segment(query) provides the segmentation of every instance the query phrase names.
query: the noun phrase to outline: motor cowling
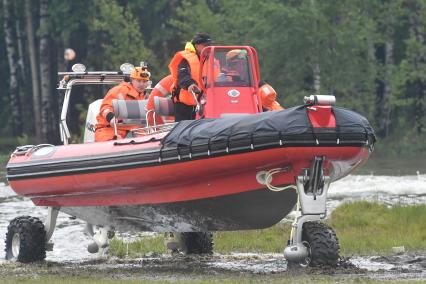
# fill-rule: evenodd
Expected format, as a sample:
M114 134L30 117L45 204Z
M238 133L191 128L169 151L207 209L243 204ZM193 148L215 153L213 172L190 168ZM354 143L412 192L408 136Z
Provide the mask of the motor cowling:
M96 117L99 114L101 105L103 100L102 99L98 99L89 105L86 119L84 135L84 143L93 142L95 142L95 132L97 121Z

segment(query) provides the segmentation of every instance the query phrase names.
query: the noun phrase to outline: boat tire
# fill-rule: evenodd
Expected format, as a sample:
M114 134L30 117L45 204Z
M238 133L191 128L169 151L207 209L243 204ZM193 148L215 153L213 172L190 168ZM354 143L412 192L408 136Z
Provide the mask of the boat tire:
M189 254L213 254L213 234L210 232L184 232L186 233L182 233L182 238L184 245L184 250L183 252L188 255Z
M323 223L319 222L307 222L303 224L302 241L306 242L308 246L310 251L309 262L309 267L320 267L324 266L331 267L336 267L338 263L339 259L339 250L340 248L338 239L333 229L329 226Z
M38 218L29 216L21 216L12 220L8 226L6 236L5 245L6 259L9 260L27 263L44 260L46 256L46 232L44 228L44 224Z

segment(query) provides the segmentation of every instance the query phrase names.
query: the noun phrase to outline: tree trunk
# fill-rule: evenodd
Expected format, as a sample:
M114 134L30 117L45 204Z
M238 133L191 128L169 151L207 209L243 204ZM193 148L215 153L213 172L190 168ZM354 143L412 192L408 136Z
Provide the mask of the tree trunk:
M52 109L51 100L52 95L51 91L50 68L50 53L49 44L48 21L48 0L40 0L40 45L39 49L40 57L40 70L41 92L41 124L43 140L46 141L51 141L50 128L51 130L51 113Z
M382 115L380 123L380 128L383 130L385 138L389 134L390 118L391 109L390 105L390 101L392 94L391 82L392 78L392 71L394 63L394 52L393 54L394 45L393 41L390 40L385 43L385 72L384 85L383 94L381 102Z
M416 91L414 98L414 127L419 135L424 131L425 125L424 126L425 109L426 85L426 80L423 75L419 78L417 77L412 83ZM410 34L420 46L425 46L424 28L422 24L420 23L418 17L420 16L414 11L418 11L418 7L416 7L415 3L410 3L414 6L410 7L412 11L409 18L410 28L409 27ZM423 69L426 61L426 55L421 49L417 49L417 53L413 62L412 68L416 71L416 73Z
M24 46L24 42L23 29L22 31L21 25L22 17L17 15L21 15L21 12L19 8L22 7L22 2L17 0L15 0L15 5L16 27L16 32L18 47L18 58L19 72L22 79L22 82L24 86L28 82L25 70L26 71L25 67Z
M30 61L31 73L32 97L32 101L34 117L34 124L37 142L41 143L43 139L41 128L41 120L40 97L40 77L39 70L37 66L37 47L35 41L35 35L33 26L34 20L33 21L32 4L31 6L32 0L25 0L26 31L28 46L29 57Z
M320 66L318 63L314 65L313 70L313 81L314 87L313 85L314 90L314 94L316 95L320 95L321 78L320 73Z
M13 26L13 10L12 8L13 2L9 2L8 0L3 0L4 18L4 26L6 47L9 67L10 73L10 90L9 88L10 96L10 104L12 117L13 133L14 136L21 136L23 133L23 127L21 111L21 107L19 95L17 67L18 65L17 60L17 56L16 47L14 43Z

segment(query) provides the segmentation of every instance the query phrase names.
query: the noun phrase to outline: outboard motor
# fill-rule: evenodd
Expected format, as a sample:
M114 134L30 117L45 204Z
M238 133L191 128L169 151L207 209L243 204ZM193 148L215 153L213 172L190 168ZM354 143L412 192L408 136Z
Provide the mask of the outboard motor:
M98 99L89 105L86 119L84 135L84 143L93 142L95 142L95 128L97 123L97 119L96 118L99 113L100 109L103 99Z

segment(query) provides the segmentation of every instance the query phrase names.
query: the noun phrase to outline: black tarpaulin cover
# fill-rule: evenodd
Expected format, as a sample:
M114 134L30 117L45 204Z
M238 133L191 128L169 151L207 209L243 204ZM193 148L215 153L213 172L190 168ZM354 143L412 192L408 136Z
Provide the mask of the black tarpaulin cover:
M216 143L218 142L242 140L252 141L261 138L274 137L274 139L283 137L287 139L294 137L304 137L307 139L314 139L321 133L321 129L313 128L307 114L306 106L300 106L278 111L265 112L251 115L245 115L212 119L192 120L182 121L177 124L163 140L162 144L167 147L175 147L203 145ZM337 107L333 107L333 111L336 119L336 128L324 130L328 135L332 134L336 137L343 140L347 137L362 137L364 143L368 139L370 143L375 141L374 132L367 119L353 111Z

